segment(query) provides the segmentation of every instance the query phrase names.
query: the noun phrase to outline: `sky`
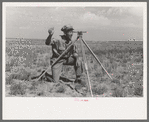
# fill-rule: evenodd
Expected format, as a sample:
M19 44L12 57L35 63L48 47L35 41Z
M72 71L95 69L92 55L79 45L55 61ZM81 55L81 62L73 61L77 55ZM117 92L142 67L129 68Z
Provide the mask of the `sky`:
M54 27L55 32L54 33L53 38L58 38L58 36L64 33L60 30L64 25L68 24L72 25L75 30L78 31L85 31L89 32L83 35L84 40L99 41L126 41L129 39L143 40L143 8L141 7L35 7L32 6L28 7L6 7L6 37L9 38L25 38L42 39L46 39L48 35L48 30L49 28ZM77 35L75 33L72 38L75 39Z

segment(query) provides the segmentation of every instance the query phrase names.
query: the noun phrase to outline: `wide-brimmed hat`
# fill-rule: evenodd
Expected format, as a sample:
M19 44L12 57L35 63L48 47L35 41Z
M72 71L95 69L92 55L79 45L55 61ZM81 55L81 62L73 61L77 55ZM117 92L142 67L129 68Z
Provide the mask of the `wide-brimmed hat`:
M74 30L72 26L70 25L64 25L61 29L61 31L66 32L72 30Z

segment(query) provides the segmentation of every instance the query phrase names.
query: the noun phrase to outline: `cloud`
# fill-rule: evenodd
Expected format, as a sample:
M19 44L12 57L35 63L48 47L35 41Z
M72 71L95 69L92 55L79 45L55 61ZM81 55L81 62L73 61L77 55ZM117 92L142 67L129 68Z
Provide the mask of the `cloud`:
M134 17L138 16L136 17L142 17L143 15L143 8L141 7L108 7L108 8L101 10L96 13L99 15L103 15L107 17L107 16L110 17L116 17L119 18L117 17L124 18L127 16L136 16Z
M96 35L99 36L98 34L100 31L103 35L108 33L113 30L119 30L123 31L128 29L129 33L131 28L133 30L142 29L143 25L143 9L138 7L83 7L31 7L9 7L11 8L7 8L6 15L6 17L7 35L14 36L23 35L21 36L37 37L44 38L47 36L47 32L48 28L55 26L55 31L54 35L57 35L62 34L61 27L66 24L71 24L74 28L76 30L86 30L93 33L96 32ZM94 36L90 37L90 36L87 38L91 38Z
M88 25L95 25L96 27L99 26L103 26L110 25L111 21L107 18L102 15L99 16L93 13L89 12L87 13L84 14L84 15L80 17L80 21L85 24Z
M143 8L141 7L132 7L128 9L128 12L133 15L135 16L142 17L143 15Z
M96 13L98 14L96 15L100 15L98 16L103 15L107 17L111 17L120 16L122 13L123 15L123 13L126 9L127 8L113 7L108 7L104 8Z
M18 28L20 29L30 29L30 26L22 26L20 27Z
M98 12L97 14L101 16L105 16L104 17L109 19L111 22L110 26L115 27L127 27L138 28L142 28L143 26L143 9L140 7L112 7L104 9L103 10Z

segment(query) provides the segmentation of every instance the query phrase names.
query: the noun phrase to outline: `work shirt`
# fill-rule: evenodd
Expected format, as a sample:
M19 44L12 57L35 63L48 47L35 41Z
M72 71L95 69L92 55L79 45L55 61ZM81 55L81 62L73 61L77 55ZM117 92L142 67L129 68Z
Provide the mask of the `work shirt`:
M68 41L67 40L65 35L60 35L60 38L59 39L51 38L50 34L48 37L49 38L47 38L45 43L47 44L45 45L51 45L52 47L52 52L53 54L51 58L52 59L58 58L68 47L68 46L72 44L72 40ZM76 45L74 44L66 53L62 58L66 59L70 57L71 56L72 56L76 53L78 53Z

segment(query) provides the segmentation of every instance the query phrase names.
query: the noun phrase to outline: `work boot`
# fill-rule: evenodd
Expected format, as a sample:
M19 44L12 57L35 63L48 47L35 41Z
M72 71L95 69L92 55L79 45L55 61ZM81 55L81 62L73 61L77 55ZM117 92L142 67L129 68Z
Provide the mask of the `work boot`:
M80 85L81 81L81 78L79 77L77 77L74 82L75 83L79 83Z

